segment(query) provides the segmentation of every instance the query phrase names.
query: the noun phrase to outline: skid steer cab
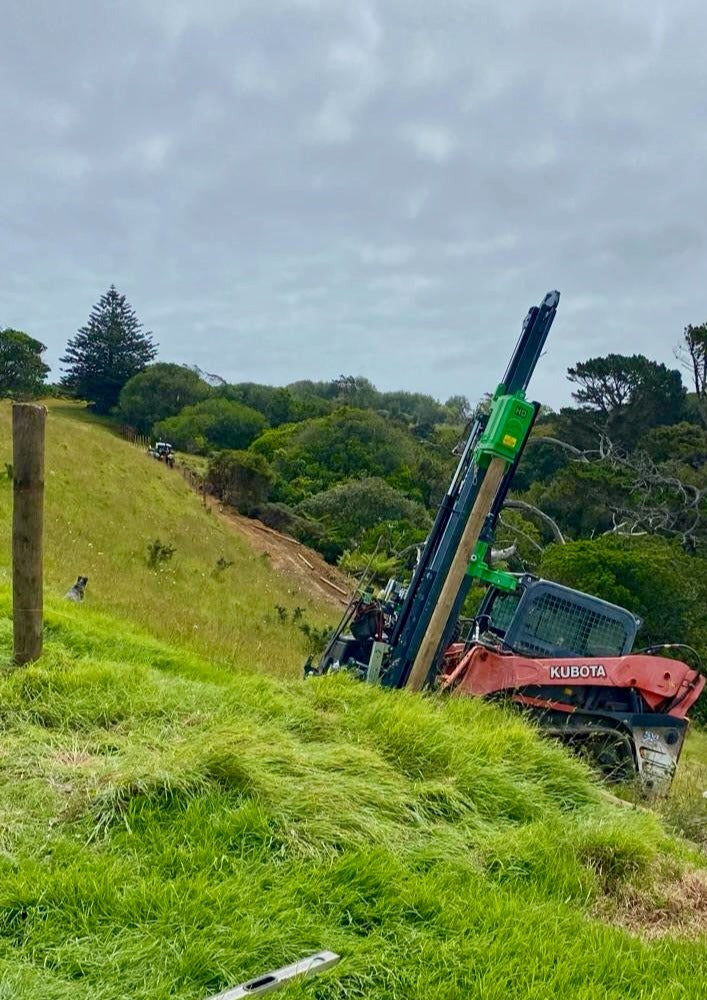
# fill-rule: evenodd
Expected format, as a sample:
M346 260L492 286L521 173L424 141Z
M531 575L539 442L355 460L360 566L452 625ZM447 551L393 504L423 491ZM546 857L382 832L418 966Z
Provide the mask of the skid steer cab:
M686 715L704 688L705 680L696 669L655 649L631 653L641 621L629 611L600 599L533 576L504 574L504 588L488 587L475 618L459 620L451 641L439 658L439 667L426 684L456 695L508 700L538 719L545 731L589 756L609 779L618 782L638 778L645 792L662 793L670 787L687 729ZM362 679L389 685L390 642L405 589L392 580L379 600L365 593L354 604L347 627L330 643L315 673L349 670Z
M626 609L551 582L524 575L513 592L489 588L474 624L472 641L448 649L439 683L453 693L509 699L538 717L547 731L586 753L612 781L627 781L637 776L646 792L661 793L668 791L681 753L687 727L686 716L706 684L698 670L666 654L683 647L669 646L632 653L640 620Z

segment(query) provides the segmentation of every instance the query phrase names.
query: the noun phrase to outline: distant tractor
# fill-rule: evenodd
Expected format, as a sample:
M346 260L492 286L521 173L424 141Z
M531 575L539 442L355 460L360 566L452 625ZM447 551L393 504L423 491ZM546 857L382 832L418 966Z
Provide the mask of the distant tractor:
M163 462L172 469L175 464L175 456L173 447L170 443L157 441L154 446L150 447L149 454L157 460Z

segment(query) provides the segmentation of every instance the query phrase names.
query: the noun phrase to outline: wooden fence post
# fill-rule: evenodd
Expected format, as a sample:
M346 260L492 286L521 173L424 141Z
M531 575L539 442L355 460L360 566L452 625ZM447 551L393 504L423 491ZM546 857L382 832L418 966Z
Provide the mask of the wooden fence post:
M14 661L17 665L23 665L41 656L43 640L43 524L45 428L46 410L44 406L27 403L14 403L12 410L13 452L13 504L12 545Z
M420 690L424 685L456 599L487 515L505 472L506 467L502 459L494 457L490 463L464 530L428 625L426 633L421 643L407 681L406 688L415 691Z

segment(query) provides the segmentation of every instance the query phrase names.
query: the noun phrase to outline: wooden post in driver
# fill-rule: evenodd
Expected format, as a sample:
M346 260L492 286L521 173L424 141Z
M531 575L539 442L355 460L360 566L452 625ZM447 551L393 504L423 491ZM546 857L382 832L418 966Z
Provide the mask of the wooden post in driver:
M12 576L13 592L14 663L22 665L37 659L41 655L43 640L43 531L45 406L27 403L15 403L12 408L13 466Z
M464 530L461 540L430 621L429 625L414 662L407 683L407 688L416 691L421 689L425 682L462 583L487 515L507 467L501 458L494 457L490 463Z

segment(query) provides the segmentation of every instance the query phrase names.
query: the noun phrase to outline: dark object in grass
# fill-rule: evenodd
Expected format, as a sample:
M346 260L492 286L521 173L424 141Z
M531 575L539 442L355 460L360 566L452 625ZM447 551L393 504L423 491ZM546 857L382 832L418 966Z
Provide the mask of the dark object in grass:
M176 548L167 544L163 544L159 539L155 539L153 542L149 543L147 550L147 564L149 568L154 569L171 559L176 551Z
M331 630L327 627L320 628L311 624L304 619L304 608L297 606L290 612L286 607L276 604L274 608L280 623L284 625L292 623L308 640L309 652L313 655L321 652L325 646Z
M69 589L65 595L65 599L78 603L82 602L84 599L85 589L88 582L88 577L84 576L79 576L75 584Z

